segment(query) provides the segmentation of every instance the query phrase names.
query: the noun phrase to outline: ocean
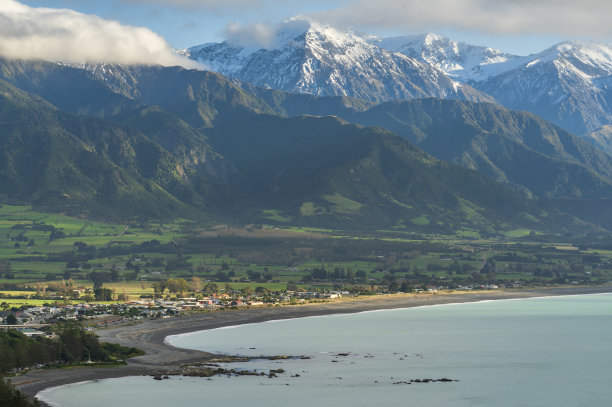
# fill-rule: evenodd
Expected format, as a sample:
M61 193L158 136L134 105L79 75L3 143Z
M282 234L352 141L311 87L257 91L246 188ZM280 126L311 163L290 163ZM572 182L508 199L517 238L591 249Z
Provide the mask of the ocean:
M281 355L306 356L310 359L260 360L223 365L228 368L255 370L266 373L273 369L286 371L272 378L265 376L214 377L210 378L173 377L158 382L150 377L131 377L96 381L44 390L38 397L51 405L65 407L106 407L110 405L137 407L157 407L199 405L285 406L300 407L323 405L367 406L381 404L416 406L609 406L612 402L612 294L599 294L442 305L266 322L198 332L166 338L168 342L176 346L234 355Z

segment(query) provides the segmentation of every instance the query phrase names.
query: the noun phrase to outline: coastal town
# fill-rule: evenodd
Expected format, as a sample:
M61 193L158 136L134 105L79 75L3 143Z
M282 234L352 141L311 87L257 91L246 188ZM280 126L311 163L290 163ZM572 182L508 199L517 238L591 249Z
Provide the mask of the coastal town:
M377 287L370 287L374 291L364 294L363 290L357 291L335 291L331 290L270 292L266 290L258 290L254 293L250 288L241 290L230 290L205 296L199 294L193 297L171 297L152 299L141 298L136 300L109 302L80 302L57 296L40 306L25 306L9 309L8 302L0 302L0 329L15 329L30 337L53 335L37 329L57 322L78 321L82 323L89 329L105 328L146 319L168 318L192 313L231 310L262 307L274 307L327 302L336 300L364 298L391 293L387 290L382 290ZM445 286L429 287L411 290L414 294L436 294L440 292L451 293L455 291L464 292L475 290L496 290L501 287L492 283L476 286L459 286L454 289ZM517 281L511 288L519 288L523 285ZM407 294L400 291L395 293ZM83 293L93 290L87 289Z

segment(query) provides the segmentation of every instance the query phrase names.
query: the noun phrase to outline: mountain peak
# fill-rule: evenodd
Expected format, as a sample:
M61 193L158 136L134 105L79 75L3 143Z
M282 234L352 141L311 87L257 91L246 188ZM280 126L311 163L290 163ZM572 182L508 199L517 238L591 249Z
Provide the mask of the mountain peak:
M584 41L564 41L553 46L539 53L526 58L526 67L530 68L542 63L551 62L559 66L559 70L563 67L567 68L586 79L601 78L612 74L612 44L600 43Z
M224 75L257 85L292 92L312 94L322 96L346 96L357 97L372 102L396 99L409 99L427 97L455 98L493 102L493 99L466 86L461 86L439 69L412 57L384 49L377 44L374 37L361 34L349 29L339 28L303 17L294 17L274 26L238 27L228 31L228 39L223 43L194 47L187 51L187 55ZM439 37L432 34L427 40L433 42Z
M266 25L258 24L250 26L230 26L226 31L226 40L222 43L230 47L241 50L242 56L261 50L276 50L301 44L316 42L325 42L337 47L363 40L351 30L338 28L303 16L298 16L287 19L277 25ZM189 48L189 52L197 52L216 44L207 43Z
M425 33L425 34L387 38L376 40L379 46L393 52L397 52L433 65L455 79L465 82L477 82L498 74L503 70L510 69L520 64L520 57L508 54L496 49L459 42L433 33Z
M425 44L430 45L436 42L444 41L448 41L448 38L440 36L434 33L425 33L423 39Z

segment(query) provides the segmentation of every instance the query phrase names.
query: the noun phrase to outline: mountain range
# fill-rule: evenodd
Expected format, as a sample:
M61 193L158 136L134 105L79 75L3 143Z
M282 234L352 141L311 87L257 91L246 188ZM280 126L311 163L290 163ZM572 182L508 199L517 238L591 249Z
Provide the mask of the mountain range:
M371 43L368 39L353 32L306 20L293 19L286 22L278 32L274 43L266 48L248 48L228 42L198 46L179 52L203 63L206 67L223 75L256 85L292 92L313 94L319 96L350 96L373 102L379 102L388 100L433 97L492 102L492 98L466 85L452 79L441 70L423 61L398 53L390 52Z
M438 160L412 144L408 132L398 135L381 127L394 127L393 119L370 128L352 124L389 116L377 113L379 108L391 112L395 102L374 107L370 102L344 97L317 97L248 86L239 87L219 74L173 67L100 65L79 66L0 59L0 118L4 161L0 189L4 201L28 202L42 208L90 216L122 219L181 216L237 222L271 222L347 228L365 228L449 232L474 229L485 235L519 227L551 231L596 230L594 226L531 198L510 182L505 182L510 188L472 169ZM401 107L410 112L400 114L415 134L439 137L430 123L456 109L459 122L469 120L475 123L462 137L494 130L501 134L508 111L490 104L447 100L448 106L441 108L439 99L428 99ZM547 154L571 165L584 161L579 167L604 189L608 188L607 167L594 154L595 148L551 125L541 125L560 137L556 152ZM517 123L530 122L517 113L515 137L518 141L525 132ZM538 197L547 195L532 186L523 186ZM496 125L487 127L495 111L500 118ZM568 192L554 197L576 196ZM573 154L561 152L566 146ZM582 156L572 150L584 149Z
M433 34L382 39L301 19L293 19L280 26L269 44L246 47L229 41L179 51L214 70L190 70L178 67L101 64L77 65L0 58L0 152L5 159L0 166L0 196L3 201L29 203L41 208L88 216L118 219L185 217L242 223L264 222L354 228L451 232L474 230L485 236L517 227L562 233L612 228L612 215L608 203L612 193L612 169L606 81L612 66L610 48L603 44L565 43L528 58L506 54L498 50L456 42Z
M232 41L199 45L179 52L203 63L207 68L240 81L290 92L306 93L319 96L350 96L376 103L386 101L432 97L482 102L498 103L510 109L529 111L577 135L584 135L612 123L611 89L612 61L612 45L603 43L563 42L532 56L519 56L508 54L496 49L457 42L434 34L388 38L383 39L303 19L292 19L279 26L272 41L267 44L244 46Z

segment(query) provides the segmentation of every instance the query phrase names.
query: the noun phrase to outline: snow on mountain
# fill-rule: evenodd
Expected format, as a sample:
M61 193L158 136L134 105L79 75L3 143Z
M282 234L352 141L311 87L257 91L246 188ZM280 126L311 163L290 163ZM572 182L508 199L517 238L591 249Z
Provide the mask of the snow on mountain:
M267 34L265 44L261 44L243 35L221 43L205 44L179 52L199 61L212 70L237 80L286 91L324 96L333 95L353 96L372 102L430 97L497 102L510 109L530 111L576 134L583 134L612 123L612 44L577 42L564 42L537 54L526 56L511 55L496 49L459 42L433 34L428 34L380 39L300 18L292 18L275 27Z
M556 45L538 54L527 57L520 66L474 85L480 90L493 96L508 109L525 110L535 113L576 134L582 134L593 131L607 124L612 124L612 44L585 42L565 42Z
M465 83L478 82L520 66L525 59L519 56L508 54L496 49L481 46L477 46L455 41L432 33L419 35L394 37L382 39L373 39L373 42L383 48L393 52L397 52L428 63L447 73L451 77Z
M496 49L466 44L433 34L382 39L371 39L373 43L393 52L397 52L430 64L442 70L454 79L469 84L494 98L506 108L530 111L576 134L583 134L612 123L612 45L589 42L566 42L558 44L540 53L527 56L510 55Z
M373 43L372 39L349 30L343 30L301 18L293 18L276 27L272 40L259 47L228 41L221 43L200 45L180 52L200 62L212 70L242 81L286 91L326 96L333 95L351 96L374 102L390 100L434 97L493 102L492 98L452 79L441 70L431 64L400 53L388 51Z

